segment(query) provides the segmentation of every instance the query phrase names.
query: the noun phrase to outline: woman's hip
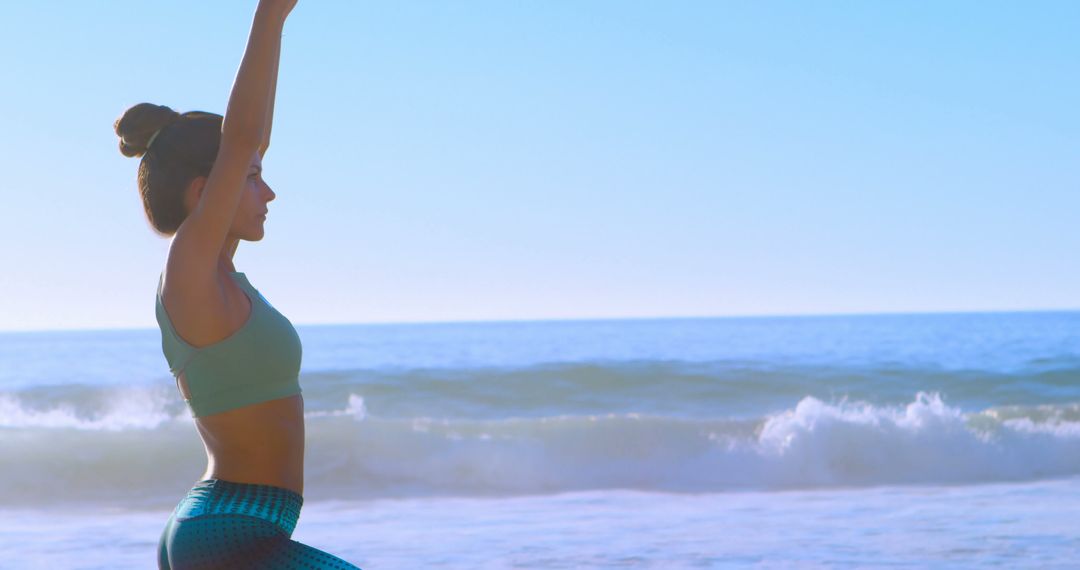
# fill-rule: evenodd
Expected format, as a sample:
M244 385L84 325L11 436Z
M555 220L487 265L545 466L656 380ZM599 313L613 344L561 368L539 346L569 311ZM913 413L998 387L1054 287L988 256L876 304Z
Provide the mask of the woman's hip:
M289 489L268 485L237 482L214 478L198 481L180 502L174 511L175 520L179 523L199 517L237 515L257 518L270 523L278 528L287 536L291 536L295 528L303 503L303 496Z
M219 567L242 568L247 564L278 548L282 541L288 542L295 528L303 501L302 496L288 489L267 485L233 482L220 479L198 481L178 504L166 524L159 542L159 568L177 570L188 568L208 568Z

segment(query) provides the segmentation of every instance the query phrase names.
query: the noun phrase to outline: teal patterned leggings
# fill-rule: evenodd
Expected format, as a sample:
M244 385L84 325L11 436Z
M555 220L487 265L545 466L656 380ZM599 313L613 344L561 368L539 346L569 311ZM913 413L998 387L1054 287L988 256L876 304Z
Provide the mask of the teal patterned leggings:
M302 496L291 490L275 486L235 482L218 479L198 481L174 510L160 538L158 550L158 566L160 570L245 569L258 570L319 569L361 570L358 567L330 554L291 539L303 501Z

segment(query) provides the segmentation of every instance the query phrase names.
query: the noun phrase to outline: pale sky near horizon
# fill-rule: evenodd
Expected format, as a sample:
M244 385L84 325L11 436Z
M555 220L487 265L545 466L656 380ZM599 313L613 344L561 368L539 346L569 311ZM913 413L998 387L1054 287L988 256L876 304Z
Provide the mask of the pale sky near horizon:
M1080 232L1075 221L1080 210L1080 40L1080 2L765 2L587 0L370 2L301 0L286 26L271 151L264 157L265 178L275 191L263 242L240 244L235 264L294 324L1067 309L1080 309ZM147 101L186 110L224 111L256 1L49 1L7 4L0 26L3 186L3 222L0 226L0 330L154 328L153 294L169 243L148 227L134 183L138 160L121 156L111 124L130 105Z

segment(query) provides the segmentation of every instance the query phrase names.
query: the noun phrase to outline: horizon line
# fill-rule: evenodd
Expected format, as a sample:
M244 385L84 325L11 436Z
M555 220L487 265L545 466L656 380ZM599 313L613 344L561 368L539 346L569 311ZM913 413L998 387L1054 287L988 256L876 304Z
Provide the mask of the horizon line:
M695 315L590 317L520 318L430 321L308 322L293 322L294 327L389 326L398 326L467 325L524 323L558 323L632 321L774 319L803 318L858 317L972 315L1047 313L1065 313L1080 312L1080 308L1054 308L1052 309L1005 309L971 310L909 311L894 311L831 313L786 313L764 314ZM89 332L140 331L155 330L151 327L122 327L100 328L80 327L64 328L14 329L0 329L0 334L41 333L56 332Z

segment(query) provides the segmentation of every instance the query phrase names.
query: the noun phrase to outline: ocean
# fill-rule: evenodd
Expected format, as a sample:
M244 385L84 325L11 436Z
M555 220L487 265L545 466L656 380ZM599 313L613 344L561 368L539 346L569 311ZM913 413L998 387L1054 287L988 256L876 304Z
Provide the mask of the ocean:
M304 348L301 377L306 415L305 503L293 538L371 570L431 568L1080 568L1080 341L1080 311L836 316L297 326ZM155 569L157 539L170 511L206 468L205 452L162 355L157 329L0 333L0 568Z

